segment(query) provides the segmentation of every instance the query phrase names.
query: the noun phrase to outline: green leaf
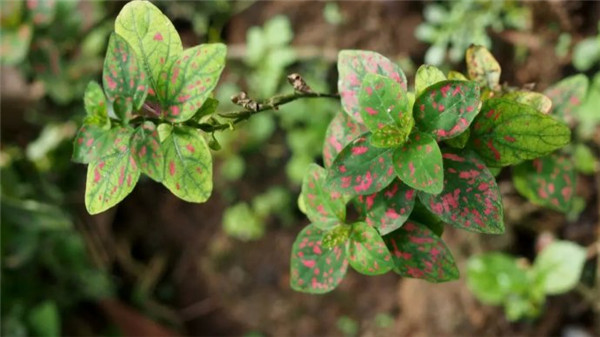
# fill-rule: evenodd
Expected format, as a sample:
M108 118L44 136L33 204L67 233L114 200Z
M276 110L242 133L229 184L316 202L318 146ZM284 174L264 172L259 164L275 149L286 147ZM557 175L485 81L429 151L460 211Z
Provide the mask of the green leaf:
M212 114L216 112L217 108L218 108L219 102L218 100L210 97L209 96L203 104L202 104L201 108L196 111L192 118L195 121L200 122L200 120L204 117Z
M346 257L345 241L329 246L325 247L322 243L325 232L317 228L313 225L309 225L299 233L293 245L292 250L290 266L290 284L292 289L303 292L317 294L327 293L337 287L344 277L346 273L348 264Z
M310 164L303 179L301 196L305 206L306 214L313 224L315 226L326 231L345 221L345 201L340 193L330 191L325 183L326 171L321 167L315 164Z
M407 139L412 128L413 123L411 123L409 127L405 128L404 130L396 126L390 125L384 126L380 129L373 132L371 136L370 142L372 146L383 148L387 148L396 147L401 145L405 143Z
M443 152L444 164L444 188L440 194L435 195L419 192L419 197L425 207L445 222L453 226L471 231L492 234L498 234L504 231L502 202L499 189L493 176L479 158L471 152L458 151L447 149Z
M125 137L129 132L128 130L121 128L115 128L107 130L96 125L90 125L84 124L79 130L73 142L73 152L72 159L74 162L85 163L89 163L97 160L106 155L112 154L117 151L114 145L115 139L121 136Z
M536 257L533 268L536 273L544 278L544 287L547 294L554 295L564 293L574 288L577 284L581 276L586 258L586 249L572 242L566 241L554 241L543 249L540 254Z
M516 295L525 293L529 287L529 282L526 271L519 267L515 258L505 254L493 252L483 255L471 257L468 262L467 271L467 286L476 297L482 302L488 304L497 305L501 304L511 295Z
M198 131L190 127L182 126L178 126L173 128L172 132L164 141L161 146L163 150L164 158L164 170L162 183L175 195L184 200L191 202L205 202L211 194L213 186L212 179L212 157L206 141Z
M414 124L407 94L400 84L391 78L377 74L369 73L364 78L359 93L360 114L365 125L373 132L386 129L387 133L391 133L389 128L393 129L395 145L402 145L406 140Z
M414 117L417 125L422 132L428 132L433 134L437 140L452 138L464 132L469 126L479 111L480 100L479 99L479 87L474 81L466 81L448 80L439 82L426 88L416 99L413 110Z
M352 231L348 243L348 261L353 268L360 273L367 275L378 275L386 273L394 267L391 254L378 232L372 227L363 222L359 222L352 225Z
M552 114L567 122L572 122L576 115L576 111L585 99L589 83L588 78L582 74L578 74L566 78L557 83L545 90L544 94L550 98L553 105Z
M583 143L580 143L575 146L575 148L573 156L575 168L580 172L584 174L591 174L595 173L598 169L599 165L598 160L592 151L592 149Z
M148 1L131 1L124 6L117 17L115 23L115 32L126 40L131 46L140 59L146 72L150 77L151 88L156 89L160 79L160 74L169 69L174 61L183 51L182 43L178 34L170 20L154 5ZM149 90L149 95L154 96L153 90Z
M26 2L27 4L27 8L29 11L34 24L37 26L46 26L50 24L54 21L56 13L56 0L30 0Z
M455 71L449 71L448 74L448 80L462 80L466 81L468 80L466 76L459 72Z
M143 173L158 182L162 181L164 173L164 158L158 132L154 123L150 122L146 122L136 128L131 140L130 149L132 156Z
M347 114L341 111L334 116L334 117L329 124L325 134L325 139L323 147L323 157L324 165L326 168L330 167L333 161L346 145L367 131L366 127L362 124L357 123Z
M58 308L55 302L51 301L45 301L33 307L28 313L28 322L31 329L30 334L35 336L46 337L53 337L61 335L61 321Z
M357 121L362 122L360 114L360 108L358 100L359 92L364 78L367 74L372 73L383 75L391 78L400 84L403 89L407 90L407 81L405 76L401 69L388 59L377 53L369 51L353 50L342 50L338 56L337 66L339 75L338 88L341 98L342 105L346 113Z
M499 88L499 83L501 72L501 68L499 64L490 52L485 47L478 45L471 45L466 52L466 61L468 74L470 79L475 81L483 88L488 88L492 90Z
M171 134L173 129L173 124L163 123L158 125L157 130L159 137L159 139L161 143L165 141Z
M173 122L183 122L193 117L196 111L200 109L215 87L225 64L226 48L224 44L216 43L214 44L204 44L187 50L168 68L163 69L157 83L156 92L163 109L163 115L166 120Z
M446 80L446 77L441 70L434 66L430 65L423 65L418 68L415 77L415 93L417 97L428 87L439 82Z
M126 197L134 188L139 178L140 171L130 153L130 140L133 130L122 128L118 128L117 135L113 141L113 146L107 154L92 162L88 166L85 199L86 208L90 214L96 214L104 211L114 206Z
M107 105L106 98L102 89L98 83L94 81L91 81L86 88L84 95L84 104L87 114L83 124L93 125L104 126L110 125L107 112Z
M490 167L498 167L512 165L525 160L537 158L548 154L562 147L570 142L571 132L567 126L527 105L500 98L492 98L484 102L480 113L475 120L471 131L470 144Z
M107 97L112 102L119 98L125 99L131 103L132 108L136 110L140 109L146 98L149 89L147 75L141 63L136 54L126 40L117 34L112 32L109 42L103 70L103 83Z
M242 202L226 208L223 215L223 222L222 222L224 231L230 236L242 241L252 241L262 238L265 232L265 220L257 215L249 206L247 203Z
M442 155L438 145L434 138L424 133L412 133L408 142L404 145L394 151L393 158L395 172L403 182L414 189L433 194L437 194L441 192L443 188L443 181L444 177Z
M33 29L31 25L27 24L23 24L17 28L19 29L6 29L2 26L2 34L0 34L0 63L4 65L16 65L23 62L28 53L33 33ZM1 3L12 3L12 1L3 2Z
M573 66L580 71L586 71L588 70L600 62L600 33L594 37L594 36L584 39L576 44L573 53Z
M447 139L445 141L446 144L453 148L459 149L463 149L466 145L468 142L470 135L470 129L467 129L466 131L457 136L453 138Z
M552 102L550 98L543 94L535 92L527 91L512 91L501 97L511 100L528 105L534 108L538 111L544 114L548 114L552 107Z
M518 192L533 203L539 205L563 212L568 212L571 208L571 202L574 195L576 176L574 167L571 160L556 154L521 163L513 168L513 182Z
M360 208L360 214L365 216L365 220L367 224L377 229L381 235L385 235L395 230L403 225L407 220L412 211L416 197L415 191L397 179L383 190L370 195L362 195L358 197L356 202Z
M339 191L344 194L349 195L371 194L383 189L389 185L395 177L392 161L392 157L393 149L375 147L370 144L370 135L366 134L354 140L343 149L336 158L329 169L326 180L326 184L333 190Z
M427 280L430 282L443 282L458 279L459 275L459 271L456 265L453 257L450 251L441 238L430 230L427 226L413 220L409 220L404 226L385 236L384 240L392 254L394 265L394 271L404 277L409 277Z

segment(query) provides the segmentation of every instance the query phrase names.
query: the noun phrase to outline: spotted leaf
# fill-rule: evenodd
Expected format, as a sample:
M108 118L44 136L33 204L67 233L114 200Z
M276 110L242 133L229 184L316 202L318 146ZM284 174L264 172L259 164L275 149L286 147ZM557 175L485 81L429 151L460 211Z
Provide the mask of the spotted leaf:
M488 88L492 90L495 90L499 88L499 84L501 72L501 68L498 62L493 56L485 47L478 45L471 45L466 52L466 64L469 78L475 81L483 88Z
M150 122L146 122L136 128L131 140L130 147L131 153L141 171L153 179L158 182L162 181L164 173L164 158L158 132L154 123Z
M27 0L26 3L32 19L33 23L37 26L46 26L53 22L56 14L56 0Z
M198 131L190 127L183 126L173 127L171 134L164 141L161 146L163 150L164 158L164 170L162 183L175 195L184 200L191 202L203 202L208 199L212 191L212 158L207 144L205 140Z
M528 105L545 114L549 113L552 107L552 102L549 97L543 94L535 92L527 91L514 91L508 93L501 97L511 100Z
M474 81L468 81L449 80L439 82L426 88L421 95L417 97L414 105L413 112L416 123L420 131L432 133L437 140L441 140L455 137L465 131L469 126L477 114L480 103L479 96L479 87Z
M546 155L562 147L570 142L570 131L567 126L527 105L500 98L493 98L485 100L480 113L474 121L469 142L472 147L489 166L494 167L506 166Z
M385 134L392 134L399 145L405 142L414 124L414 121L410 110L409 100L406 92L399 83L388 77L371 73L365 75L359 94L360 114L365 125L373 132L386 130Z
M326 230L334 227L345 220L345 201L339 192L330 191L325 183L326 171L321 167L315 164L310 164L303 180L301 197L305 206L306 215L316 227Z
M418 68L415 77L415 91L417 97L428 87L439 82L446 80L446 77L441 70L434 66L430 65L423 65Z
M381 235L385 235L395 230L404 224L412 212L416 197L415 191L397 179L383 190L370 195L362 195L358 197L357 204L360 208L359 212L364 216L367 224L377 229Z
M162 105L164 118L172 122L182 122L192 118L208 98L215 87L225 64L226 48L224 44L216 43L214 44L204 44L187 50L168 68L163 69L156 88L156 94Z
M535 204L563 212L569 211L574 194L576 177L574 166L570 160L557 154L548 156L521 163L513 168L513 180L515 187L519 193Z
M393 158L395 172L402 181L409 186L415 189L434 194L442 192L444 175L443 168L442 155L439 147L436 141L426 133L412 133L408 142L394 151Z
M569 123L573 122L575 112L585 99L589 83L588 78L582 74L578 74L564 79L547 89L544 93L547 96L551 99L553 105L552 114Z
M147 75L140 62L137 58L136 54L126 40L113 32L110 38L104 65L103 74L103 83L107 97L112 103L115 99L120 98L130 101L133 109L140 109L147 95L148 89Z
M370 134L366 134L356 139L347 145L340 153L332 164L327 174L326 183L333 190L341 192L347 195L352 195L371 194L383 189L391 183L395 176L392 163L392 157L393 149L375 147L370 144Z
M133 130L123 128L119 128L118 136L114 139L113 149L99 159L88 164L85 198L85 203L87 211L91 214L96 214L104 211L112 207L124 199L134 188L139 178L140 172L134 160L130 154L129 148L130 140Z
M360 114L360 108L358 100L359 93L364 77L371 72L389 77L400 84L405 91L407 88L407 81L405 76L401 69L388 59L377 53L369 51L353 50L343 50L339 53L337 66L339 75L338 90L341 96L341 102L345 112L357 121L362 122Z
M322 240L327 233L310 224L299 233L293 245L291 257L290 284L292 289L303 292L317 294L327 293L337 287L344 277L346 273L348 264L346 258L345 241L335 245L327 246L323 245Z
M107 126L111 124L108 117L107 108L106 98L102 89L98 83L94 81L91 81L86 88L84 95L84 104L87 114L83 124L88 124L102 126Z
M393 270L404 277L423 279L430 282L442 282L459 279L459 271L452 255L450 251L441 238L433 232L426 226L416 221L410 220L404 226L385 236L384 240L393 257L394 266Z
M330 123L326 131L324 144L323 147L323 160L326 168L330 167L335 158L342 150L342 149L352 141L367 131L366 127L362 124L356 122L346 113L339 111L334 117Z
M131 1L124 6L117 17L115 23L115 32L126 40L131 46L140 59L146 72L150 76L149 81L152 89L156 89L160 74L170 67L174 60L178 58L183 51L182 43L178 34L170 20L154 5L148 1ZM154 96L153 90L149 90L149 95Z
M360 273L367 275L378 275L383 274L391 270L394 266L390 252L378 232L372 227L363 222L359 222L352 225L352 230L347 246L348 261L353 268Z
M85 163L96 161L105 156L117 151L117 147L115 146L115 142L119 143L123 143L123 138L130 134L129 130L122 128L115 128L107 130L97 125L93 125L84 124L79 130L74 140L74 145L72 159L74 162Z
M495 234L502 233L504 229L502 204L499 189L493 176L481 160L472 152L457 151L448 149L443 152L444 164L444 188L440 194L435 195L419 192L419 197L423 205L445 222L456 227L476 232Z
M16 65L23 62L28 53L33 33L33 29L31 25L27 24L21 24L18 28L12 29L7 29L2 26L2 34L0 34L0 63L4 65ZM16 2L11 2L7 1L1 3L18 3Z

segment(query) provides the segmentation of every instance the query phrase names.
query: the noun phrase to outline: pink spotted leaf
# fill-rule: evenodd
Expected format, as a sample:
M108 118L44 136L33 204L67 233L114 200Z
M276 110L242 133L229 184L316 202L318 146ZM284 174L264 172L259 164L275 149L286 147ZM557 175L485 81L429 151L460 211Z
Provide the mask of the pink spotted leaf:
M113 32L110 38L105 59L103 71L103 80L104 90L110 102L113 102L119 98L131 103L131 108L136 110L140 109L145 100L149 88L148 81L148 76L141 62L133 49L125 39Z
M163 141L161 145L164 156L163 180L162 182L173 194L182 199L191 202L205 202L211 194L213 185L212 182L212 159L210 151L206 141L202 136L199 131L193 128L184 126L175 126L172 130L168 137Z
M420 131L431 133L438 140L442 140L454 137L462 133L468 128L478 112L480 103L479 87L474 81L446 80L434 84L428 87L416 98L413 109L413 114L417 125Z
M443 282L458 279L459 272L453 257L450 251L441 238L433 232L426 226L410 219L404 226L384 237L385 242L391 253L394 261L394 266L393 270L404 277L423 279L430 282Z
M569 212L573 196L574 197L576 177L574 165L571 160L557 154L552 155L536 159L519 164L513 168L513 180L515 187L519 193L535 204L539 205L563 212Z
M321 167L316 164L310 164L303 180L301 196L303 202L305 206L306 214L313 224L321 229L327 230L332 228L339 224L344 222L345 218L345 200L339 192L334 191L330 191L325 183L326 171Z
M85 197L85 204L87 209L90 214L96 214L104 211L112 207L124 199L134 188L139 178L140 171L129 150L131 137L134 130L123 128L118 128L117 136L114 138L111 149L98 159L90 163L88 166Z
M330 123L326 131L324 144L323 147L323 159L325 168L329 168L336 157L346 145L367 131L366 127L363 124L355 122L349 115L339 111L334 117Z
M366 134L356 139L347 145L339 154L329 169L327 174L326 183L331 189L347 195L352 195L371 194L383 189L389 185L395 177L392 161L392 157L393 149L376 147L370 144L370 134Z
M416 132L411 135L408 142L394 151L393 158L395 172L402 181L407 185L417 190L433 194L439 194L442 190L444 177L442 155L439 146L433 137L425 133Z
M416 195L415 191L397 179L383 190L370 195L362 195L358 197L356 203L360 209L359 211L365 218L367 224L377 229L381 235L385 235L395 230L400 227L405 223L412 211L415 203Z
M551 116L543 114L531 106L502 98L492 98L484 101L481 111L475 120L472 127L468 146L474 149L487 165L494 167L501 167L519 163L523 161L544 156L564 146L570 142L571 133L568 127Z
M104 92L98 83L94 81L91 81L86 88L84 95L84 104L87 115L84 120L84 124L95 125L106 127L110 125L107 109L107 101Z
M88 163L99 160L102 157L117 151L115 144L115 139L121 139L130 133L129 129L121 128L120 127L107 130L97 125L91 124L84 124L79 130L73 141L73 150L72 161L80 163Z
M146 122L137 127L131 139L130 148L131 153L141 171L157 182L162 181L164 173L164 157L156 125L151 122Z
M46 26L50 24L54 21L56 15L57 9L57 5L56 0L27 0L26 2L27 8L35 26Z
M578 74L564 79L547 89L544 93L547 96L551 99L553 105L552 112L553 115L570 124L574 122L576 109L584 102L589 84L588 78L582 74Z
M346 113L357 121L362 123L362 117L360 116L359 95L360 89L365 76L370 73L383 75L391 78L400 84L405 91L407 88L407 81L405 76L401 69L388 59L378 53L369 51L353 50L342 50L338 56L337 66L339 75L338 90L341 96L342 107Z
M310 224L299 233L293 245L292 249L290 267L290 284L292 289L303 292L317 294L321 294L326 293L336 288L343 279L347 271L348 262L346 260L345 240L341 240L332 244L323 244L323 240L328 233Z
M360 114L365 125L375 134L379 132L386 134L385 141L378 141L377 143L384 145L383 147L397 146L403 144L407 139L414 124L414 122L407 93L400 84L391 78L377 74L369 73L364 78L359 93L359 98Z
M504 232L503 211L500 193L494 177L481 160L473 153L469 151L461 151L446 149L443 154L444 162L444 187L441 193L436 195L419 192L419 197L423 205L431 212L445 222L453 226L471 231L492 234L496 234Z
M363 222L359 222L352 225L352 230L347 245L347 249L348 261L353 268L360 273L367 275L378 275L383 274L391 270L394 266L391 254L382 238L376 230Z

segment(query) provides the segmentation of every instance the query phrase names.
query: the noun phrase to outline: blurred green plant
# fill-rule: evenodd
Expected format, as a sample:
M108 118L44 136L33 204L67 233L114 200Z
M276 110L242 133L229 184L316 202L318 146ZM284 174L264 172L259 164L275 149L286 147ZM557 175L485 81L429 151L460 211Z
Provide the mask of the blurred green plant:
M471 292L483 303L493 305L502 305L508 320L513 321L534 318L540 315L547 296L562 294L571 290L578 284L586 258L586 250L577 244L567 241L554 241L546 246L538 255L531 267L526 261L504 253L494 252L471 257L468 262L467 273L467 284Z
M25 77L43 83L45 91L58 104L67 104L81 97L88 82L94 78L102 68L103 59L102 55L105 49L105 41L111 29L112 21L106 18L106 10L103 1L83 1L29 0L25 1L0 1L0 22L1 26L0 43L0 64L16 67L21 70Z
M456 63L463 59L466 49L472 44L482 45L489 49L493 46L487 30L491 27L496 33L506 29L514 29L522 31L529 30L532 24L531 12L529 8L517 1L509 0L492 1L482 0L460 0L458 1L450 1L430 2L424 9L424 22L417 27L415 35L419 40L431 44L425 55L425 63L440 66L448 57L451 63Z
M599 64L600 62L600 20L598 23L598 32L596 36L592 36L584 39L577 43L574 48L573 53L573 64L576 69L580 71L586 71Z

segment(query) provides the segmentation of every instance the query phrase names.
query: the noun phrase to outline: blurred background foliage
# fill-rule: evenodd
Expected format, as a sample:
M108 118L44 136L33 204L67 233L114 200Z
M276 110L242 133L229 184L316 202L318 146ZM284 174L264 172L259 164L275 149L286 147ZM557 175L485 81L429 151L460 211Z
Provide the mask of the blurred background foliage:
M24 1L0 1L0 42L2 125L0 156L1 183L2 335L141 335L125 320L165 334L204 334L385 336L404 331L424 331L428 334L540 334L558 309L565 313L548 329L553 334L563 334L565 321L584 332L595 324L588 318L599 313L589 294L596 281L597 256L588 249L598 235L598 199L600 139L600 25L597 4L467 0L453 1L357 3L333 2L303 4L245 1L155 2L173 21L187 47L204 42L226 42L229 48L227 68L216 92L220 112L235 109L229 98L243 90L256 100L291 91L286 75L299 72L315 91L332 92L337 89L335 59L338 48L374 49L398 61L410 77L416 64L427 63L463 70L464 50L472 43L485 45L497 55L504 69L503 78L520 86L535 81L541 90L565 77L581 72L590 82L585 98L573 115L574 142L571 150L580 180L572 212L565 216L525 202L513 189L505 172L499 174L507 210L508 233L500 238L460 237L449 230L450 244L455 246L464 276L458 289L470 289L481 302L505 307L505 315L496 310L488 314L505 325L471 318L481 307L470 303L461 319L474 328L480 324L482 330L444 330L465 325L430 322L426 314L417 317L402 309L403 305L431 307L433 302L415 301L411 293L455 304L457 312L463 304L433 291L409 291L412 283L384 278L375 285L378 292L363 291L370 283L353 275L338 292L327 297L308 298L290 294L286 278L291 241L303 223L295 201L307 164L320 161L326 126L341 106L332 100L300 100L281 107L278 111L258 114L232 131L214 134L222 149L215 153L215 200L204 206L177 204L157 191L149 180L121 208L91 219L82 209L84 169L71 163L71 140L84 114L82 96L88 81L99 79L108 37L123 1L79 1L30 0ZM577 294L560 301L544 285L550 279L565 282L564 276L540 276L532 271L554 243L543 250L534 247L548 231L565 243L579 244L562 264L569 267L565 275L576 276L559 293L575 288ZM136 219L153 212L142 207L145 193L153 208L166 210L170 223L153 220L148 229L134 225ZM198 271L187 281L200 291L177 284L178 264L189 254ZM206 226L201 241L185 241L187 221L195 228ZM190 217L195 206L208 220L200 225ZM564 308L572 298L584 300L585 306ZM177 237L170 248L160 237ZM507 322L525 318L526 326ZM208 297L190 304L191 296ZM359 303L378 303L366 309ZM440 322L453 316L445 312ZM440 286L448 295L457 293ZM489 250L503 251L482 255Z

